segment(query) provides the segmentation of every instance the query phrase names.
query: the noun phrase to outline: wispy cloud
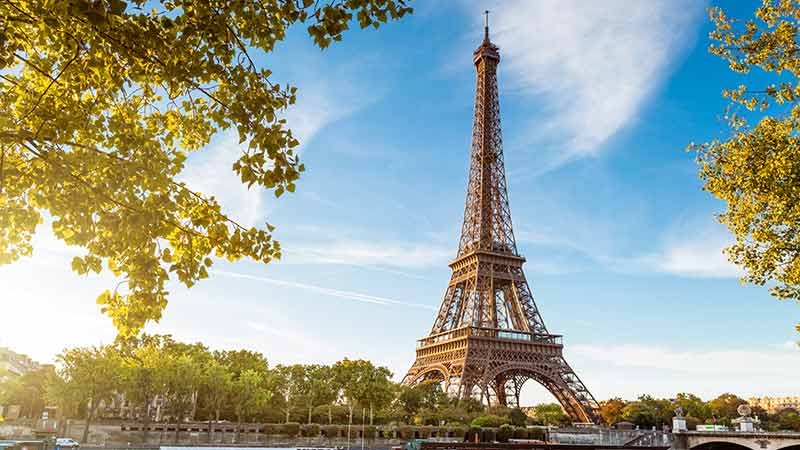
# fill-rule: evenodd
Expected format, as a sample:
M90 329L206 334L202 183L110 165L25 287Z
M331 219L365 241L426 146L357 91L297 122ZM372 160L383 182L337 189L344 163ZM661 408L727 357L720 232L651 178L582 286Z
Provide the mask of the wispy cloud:
M665 230L661 238L661 249L653 253L643 256L634 262L649 270L683 276L714 278L728 278L739 277L743 275L743 271L733 263L729 261L727 255L723 253L723 249L733 244L733 236L710 216L678 220Z
M351 291L324 287L310 284L277 279L269 277L227 271L213 270L212 273L221 276L244 279L262 282L277 286L299 289L313 292L327 296L334 297L364 303L386 306L392 306L392 305L436 310L434 306L404 301L378 296Z
M547 169L577 158L598 153L606 141L635 117L637 112L670 71L670 64L692 35L694 27L703 10L703 3L689 0L658 0L645 2L633 0L590 2L575 0L555 0L529 1L490 2L492 39L501 47L505 75L510 75L511 86L533 100L538 113L527 140L546 143L545 149L551 150ZM465 7L473 14L476 8L472 2L464 2Z
M282 113L295 138L301 143L298 152L303 152L321 130L333 123L343 119L380 98L380 89L361 90L368 82L362 79L352 66L346 65L336 69L327 80L316 76L308 77L306 67L294 74L300 77L291 81L298 87L297 102ZM218 135L210 145L200 153L191 156L181 177L190 187L207 195L213 195L219 200L224 212L247 226L262 224L269 212L269 206L265 199L266 191L258 186L248 188L232 170L232 165L242 154L248 143L239 143L237 132L229 131Z
M400 242L380 240L372 241L349 239L343 239L311 246L288 248L286 263L297 263L346 264L360 266L381 266L393 268L422 268L445 265L449 258L453 258L453 250L442 246L425 242Z

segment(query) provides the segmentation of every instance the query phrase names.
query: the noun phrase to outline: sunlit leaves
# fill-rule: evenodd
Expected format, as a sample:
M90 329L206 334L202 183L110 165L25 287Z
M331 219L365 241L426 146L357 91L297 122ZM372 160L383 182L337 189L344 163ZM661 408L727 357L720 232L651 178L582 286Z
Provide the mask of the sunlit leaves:
M800 134L800 53L798 49L798 32L800 24L800 4L795 1L778 1L764 0L762 6L756 10L754 19L741 22L728 18L720 8L711 8L710 15L717 28L709 35L714 42L709 51L728 61L732 70L747 74L754 68L773 73L776 83L754 89L744 85L722 92L732 102L726 114L730 132L728 137L689 147L696 150L701 167L699 176L705 183L704 188L725 202L728 208L718 217L735 235L736 243L725 250L729 259L746 270L743 281L761 285L769 284L772 294L781 299L800 299ZM750 111L770 111L765 116L754 116Z
M341 39L353 19L363 28L401 17L411 11L404 0L353 0L321 2L278 0L200 2L169 0L157 2L109 0L11 0L0 3L0 265L32 254L32 238L44 215L52 218L54 234L68 244L86 249L86 253L72 260L71 267L80 275L107 269L123 281L97 297L97 302L123 335L136 334L147 321L158 320L167 303L166 281L176 279L188 287L208 276L213 257L235 260L246 257L266 263L281 257L281 247L272 237L273 226L246 227L230 219L216 199L195 191L177 180L190 153L203 149L219 130L235 130L246 149L233 165L218 170L233 170L248 187L272 189L276 196L293 191L304 168L295 150L299 144L282 116L298 97L295 87L270 80L271 70L255 65L248 49L271 51L293 25L302 24L320 48Z

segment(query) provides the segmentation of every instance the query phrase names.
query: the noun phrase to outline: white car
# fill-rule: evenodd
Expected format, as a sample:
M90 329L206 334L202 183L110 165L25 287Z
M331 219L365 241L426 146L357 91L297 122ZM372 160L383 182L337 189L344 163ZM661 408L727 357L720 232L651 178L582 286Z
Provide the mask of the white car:
M61 448L71 448L75 449L80 447L79 443L73 439L69 438L57 438L56 441L56 447Z

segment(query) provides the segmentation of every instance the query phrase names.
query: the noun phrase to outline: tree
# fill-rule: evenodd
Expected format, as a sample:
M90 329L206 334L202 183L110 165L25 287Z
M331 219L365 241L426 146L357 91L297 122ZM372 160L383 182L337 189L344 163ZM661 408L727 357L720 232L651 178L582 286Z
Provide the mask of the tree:
M18 404L21 408L21 415L30 418L38 418L45 406L47 395L47 386L54 371L53 366L44 366L42 368L24 373L19 376L9 376L8 380L4 383L0 383L0 404Z
M748 403L745 400L731 393L724 393L709 402L709 406L712 414L714 414L719 420L723 420L726 423L733 419L737 418L739 416L737 409L740 405Z
M103 401L109 401L118 386L121 375L121 358L114 348L106 346L102 347L75 348L58 355L57 359L61 366L59 374L67 384L69 390L73 391L75 396L81 399L87 404L86 418L82 441L87 442L89 429L99 404Z
M296 152L298 144L282 115L296 101L296 88L270 81L271 71L251 60L251 49L270 53L294 25L303 25L320 49L340 40L354 17L362 28L398 19L411 11L404 0L297 1L293 0L199 2L183 0L80 0L64 1L12 0L0 2L3 29L0 49L0 265L32 254L32 238L46 214L52 219L53 234L68 244L85 248L86 255L72 259L72 269L80 274L102 271L103 264L124 282L96 298L122 335L135 335L149 320L158 320L167 304L166 283L173 275L187 287L206 277L214 256L234 260L245 256L266 263L281 256L281 246L271 238L272 226L246 227L227 217L218 201L187 186L179 177L189 153L200 151L218 131L233 129L247 148L232 167L244 185L273 189L276 196L293 191L303 167Z
M534 409L536 418L540 420L545 425L565 425L570 423L570 418L564 411L561 405L554 403L550 403L548 404L542 404L536 405Z
M329 366L313 365L305 366L305 384L303 387L304 397L308 411L308 424L311 424L313 410L316 406L326 404L330 405L336 400L337 394L337 390L331 368Z
M513 408L510 412L509 417L512 425L518 427L523 427L526 425L528 417L521 409L517 407L518 408Z
M179 423L184 420L191 410L199 384L201 375L201 370L198 362L189 354L168 355L166 366L165 376L166 384L166 394L165 398L167 407L176 422L175 434L176 442L180 442L180 428Z
M800 431L800 414L798 411L791 409L784 409L776 414L772 419L778 425L779 429L784 430Z
M231 394L233 380L232 375L227 367L213 358L203 370L202 382L209 407L215 421L220 421L220 412Z
M754 88L743 85L723 91L723 96L731 101L725 116L728 122L728 137L701 144L693 144L688 148L696 150L700 166L699 176L706 190L728 204L719 219L735 236L736 242L725 250L729 259L745 270L743 281L761 285L769 283L771 293L778 298L800 300L800 192L797 188L800 163L800 54L797 50L800 21L800 6L797 2L762 0L762 5L756 9L754 18L743 22L728 18L721 8L710 8L710 16L716 27L710 36L714 43L710 47L710 52L726 60L733 71L746 75L755 68L767 73L774 83Z
M681 407L687 417L693 417L699 419L700 423L704 423L712 415L711 406L695 395L688 393L678 393L674 403Z
M269 400L270 395L264 386L265 381L263 375L251 369L247 369L240 374L238 378L234 381L233 388L234 395L233 396L234 407L237 419L236 441L239 442L241 427L243 420L262 406Z
M343 396L352 413L352 408L358 406L370 409L370 424L372 424L374 409L382 407L388 404L392 397L391 373L387 368L374 366L370 361L362 360L350 360L346 358L334 364L333 370L342 388Z
M147 443L148 430L151 417L150 409L154 400L165 395L167 391L167 353L164 347L173 341L167 336L144 336L129 340L122 345L123 359L123 365L121 381L121 389L125 395L127 400L141 408L143 421L142 432L142 441Z
M644 395L639 397L637 401L630 402L623 408L622 417L625 421L631 422L643 428L657 427L669 423L673 414L673 405L669 400L661 399L656 399L648 395Z
M612 398L608 400L600 402L600 407L599 414L605 424L611 426L622 421L624 407L626 406L626 402L620 398Z
M276 394L273 398L279 402L279 407L283 412L285 416L285 423L289 423L292 410L302 402L302 398L309 387L306 375L306 370L304 366L299 364L289 366L278 365L270 372L270 384L272 388L272 392Z

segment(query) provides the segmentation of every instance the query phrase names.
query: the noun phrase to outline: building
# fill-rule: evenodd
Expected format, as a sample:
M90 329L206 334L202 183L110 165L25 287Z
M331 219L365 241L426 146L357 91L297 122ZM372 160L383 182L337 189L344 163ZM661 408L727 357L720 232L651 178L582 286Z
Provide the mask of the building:
M42 365L25 355L17 353L5 347L0 347L0 380L2 380L4 376L20 376L28 372L40 369Z
M748 400L748 404L752 407L759 407L767 411L768 413L773 414L785 409L794 409L800 412L800 396L794 396L792 397L753 397Z

